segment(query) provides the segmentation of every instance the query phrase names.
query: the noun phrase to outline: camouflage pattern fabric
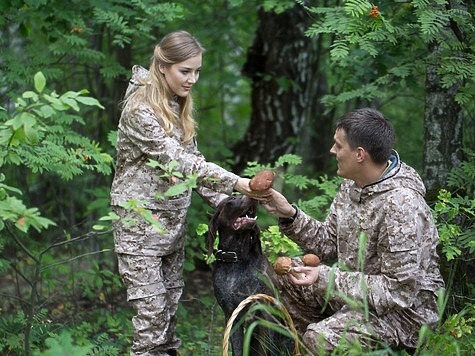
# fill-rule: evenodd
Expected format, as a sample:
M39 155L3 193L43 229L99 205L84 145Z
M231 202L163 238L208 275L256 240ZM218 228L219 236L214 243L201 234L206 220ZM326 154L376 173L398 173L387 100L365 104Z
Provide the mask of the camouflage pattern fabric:
M176 326L176 313L183 288L182 275L183 271L184 251L180 250L169 255L160 257L152 256L141 256L125 254L118 254L118 262L119 272L127 289L127 299L137 313L132 319L134 330L134 340L130 351L130 355L166 355L166 351L170 349L178 349L182 343L174 334Z
M207 162L202 154L198 151L196 141L185 144L181 143L182 132L178 127L171 135L167 134L160 123L160 119L148 105L142 103L137 109L131 112L126 109L122 114L118 127L117 154L116 170L111 189L111 205L118 205L123 202L133 199L143 201L146 208L166 210L186 209L190 205L191 197L191 192L186 192L179 196L175 196L163 199L157 199L157 195L161 195L173 185L182 180L174 181L163 175L166 173L158 169L147 165L150 159L157 161L167 167L172 161L179 162L173 169L187 176L197 173L198 179L198 187L197 192L208 202L214 206L225 197L217 192L231 194L234 186L239 177L211 162ZM139 87L137 80L148 73L142 68L136 65L133 70L134 74L127 93L129 95ZM178 110L176 102L171 101L170 105Z
M115 250L118 256L120 274L127 289L127 297L137 313L133 320L135 335L130 355L164 355L167 350L179 348L180 340L175 336L176 312L183 285L183 268L187 210L191 202L191 190L178 196L158 198L174 184L182 182L171 179L162 170L147 165L150 159L154 160L165 166L175 160L179 164L173 170L182 173L184 177L197 174L197 193L211 206L216 207L221 200L231 194L236 182L239 177L206 160L198 150L195 141L185 144L181 142L182 132L178 128L169 135L163 129L158 118L149 106L142 104L134 111L124 110L119 123L118 131L116 171L111 190L111 204L113 211L122 218L114 226ZM153 218L163 227L163 231L159 231L137 214L121 208L120 204L132 200L140 201L141 205L152 213ZM132 78L126 96L130 95L140 86L139 79L147 76L147 71L141 67L134 65ZM170 102L171 106L178 110L176 102Z
M425 189L421 179L414 169L399 161L396 151L392 159L397 161L393 168L376 183L360 188L350 180L345 180L331 206L329 214L324 222L320 222L300 211L293 222L285 224L283 219L280 224L281 231L299 244L305 252L317 254L326 264L321 265L318 281L309 287L294 286L286 277L277 279L278 288L308 346L315 351L320 347L332 351L344 334L348 340L358 340L364 345L369 346L377 340L385 341L391 347L413 348L416 344L420 327L425 324L433 328L438 321L437 304L437 292L445 286L438 267L438 257L436 249L439 240L438 233L429 208L424 200ZM325 302L327 288L331 297Z

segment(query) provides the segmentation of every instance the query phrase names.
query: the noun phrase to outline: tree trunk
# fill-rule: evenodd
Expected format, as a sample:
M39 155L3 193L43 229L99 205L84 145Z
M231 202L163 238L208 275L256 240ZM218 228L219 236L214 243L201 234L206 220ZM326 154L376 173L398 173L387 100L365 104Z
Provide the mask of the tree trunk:
M460 165L460 151L462 143L462 129L463 115L461 107L455 100L455 96L459 88L459 85L455 85L450 88L443 88L441 84L440 78L436 71L436 65L428 64L426 71L426 83L424 133L425 138L424 157L424 168L423 179L428 191L428 199L433 200L441 186L445 185L446 179L448 174L452 168ZM428 51L433 54L438 51L438 44L431 44Z
M280 14L259 10L259 23L254 44L248 49L247 60L241 72L252 79L252 110L249 127L243 139L233 147L234 159L233 170L240 173L250 160L265 163L273 162L280 156L287 153L299 153L299 147L305 146L306 150L314 145L310 142L316 139L320 142L317 150L312 150L312 158L322 157L328 159L327 149L322 152L322 140L310 135L315 132L320 133L322 137L328 137L328 128L331 124L331 120L321 121L323 109L319 105L318 99L325 88L325 81L320 78L318 69L319 59L316 40L305 36L305 32L311 21L302 6L296 6ZM316 151L322 156L316 155ZM312 163L318 165L318 161Z

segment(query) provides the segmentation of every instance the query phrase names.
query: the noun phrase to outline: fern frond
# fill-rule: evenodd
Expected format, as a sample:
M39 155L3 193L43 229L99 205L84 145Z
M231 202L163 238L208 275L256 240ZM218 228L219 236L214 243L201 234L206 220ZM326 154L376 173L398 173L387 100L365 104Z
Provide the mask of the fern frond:
M421 30L422 34L432 37L444 31L444 28L448 25L449 21L449 17L446 13L439 11L434 11L432 8L427 10L420 11L418 20L421 26Z
M332 58L338 60L338 59L342 59L348 56L349 54L349 48L346 40L342 39L337 39L339 40L335 40L331 47L330 53Z
M425 9L432 7L434 4L445 5L446 1L444 0L415 0L413 1L412 2L412 6L414 6L414 8Z
M379 53L379 51L374 42L368 39L363 37L358 42L359 45L361 49L362 49L368 53L373 57L376 57Z
M407 63L397 66L393 67L389 70L389 74L391 74L397 77L404 78L409 76L414 72L415 66L411 63Z
M345 3L344 8L346 13L354 17L360 17L364 15L367 15L372 8L372 4L368 1L364 0L346 0Z
M120 64L115 61L111 59L107 59L103 61L103 65L101 66L100 71L101 75L105 78L111 79L116 78L120 75L123 74L124 69Z
M469 191L475 191L475 151L469 149L465 149L464 152L466 156L466 160L462 162L460 166L452 169L449 173L447 179L448 186L452 188L462 188Z
M127 30L129 24L127 20L123 16L116 12L103 10L103 9L96 7L93 11L93 15L98 23L106 24L114 31L118 31L123 32L121 31Z
M475 252L475 228L470 228L472 229L467 229L461 232L457 239L459 244L465 248L468 249L469 253L472 254Z
M279 157L277 161L276 161L274 165L276 168L281 167L285 165L298 165L302 163L302 159L300 156L292 154L286 154L284 155Z
M456 102L464 106L469 106L469 105L474 103L475 99L475 88L473 84L473 81L464 84L459 90L455 97Z
M308 178L305 176L293 174L287 174L289 175L285 175L285 180L286 184L294 185L296 188L301 189L307 189L311 184L312 186L312 180Z
M442 85L447 88L452 86L457 82L469 79L475 78L475 59L473 56L466 58L453 56L444 58L440 65L438 69L438 73L442 76Z

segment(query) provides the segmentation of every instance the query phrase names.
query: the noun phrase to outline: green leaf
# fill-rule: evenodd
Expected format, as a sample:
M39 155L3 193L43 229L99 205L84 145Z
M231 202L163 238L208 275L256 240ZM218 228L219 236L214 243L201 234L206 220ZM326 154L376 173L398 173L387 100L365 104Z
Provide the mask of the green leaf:
M55 113L52 107L48 105L43 105L40 109L41 116L45 118L49 118L50 117Z
M346 41L341 39L337 39L331 46L332 49L331 49L330 53L332 58L337 59L335 60L346 58L349 54L349 49L348 45Z
M164 195L169 197L172 196L176 196L184 193L190 189L186 183L186 182L184 183L179 183L174 185L167 190L164 194Z
M116 214L113 212L109 212L109 214L100 218L99 221L116 221L120 219L120 217Z
M209 228L207 224L204 224L202 223L198 225L196 229L196 232L198 236L202 236L206 234L208 232Z
M69 109L69 106L66 105L54 95L49 95L45 94L44 97L48 102L50 102L52 107L56 110L60 111L64 111Z
M151 167L154 168L160 167L161 168L162 166L158 161L150 159L146 164L146 165Z
M96 106L102 109L104 109L104 108L97 99L90 97L85 97L79 96L75 99L79 102L85 105L90 106Z
M60 100L66 105L73 109L74 111L79 112L80 110L80 109L76 101L76 100L66 97L61 97Z
M38 130L37 130L31 126L25 126L24 128L24 132L26 137L30 143L35 144L37 144L39 141L39 135Z
M27 98L31 99L36 102L38 99L38 94L32 91L28 91L24 92L22 96L23 98Z
M369 1L363 0L346 0L344 8L345 8L345 12L349 14L354 17L357 17L368 14L372 7L371 3Z
M44 89L46 84L46 80L45 77L42 72L39 72L35 74L34 79L34 86L38 93L41 93Z

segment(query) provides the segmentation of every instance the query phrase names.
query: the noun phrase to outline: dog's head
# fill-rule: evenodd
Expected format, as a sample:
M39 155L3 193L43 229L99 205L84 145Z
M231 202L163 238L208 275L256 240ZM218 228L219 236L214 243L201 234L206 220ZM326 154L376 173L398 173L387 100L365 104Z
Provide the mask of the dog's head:
M208 243L208 253L210 256L213 252L213 248L218 232L220 241L227 248L232 248L233 239L240 239L250 238L248 242L261 251L260 240L260 230L256 220L256 216L258 205L258 201L254 199L250 198L245 195L232 195L221 202L217 208L209 223ZM239 245L243 245L240 241Z

